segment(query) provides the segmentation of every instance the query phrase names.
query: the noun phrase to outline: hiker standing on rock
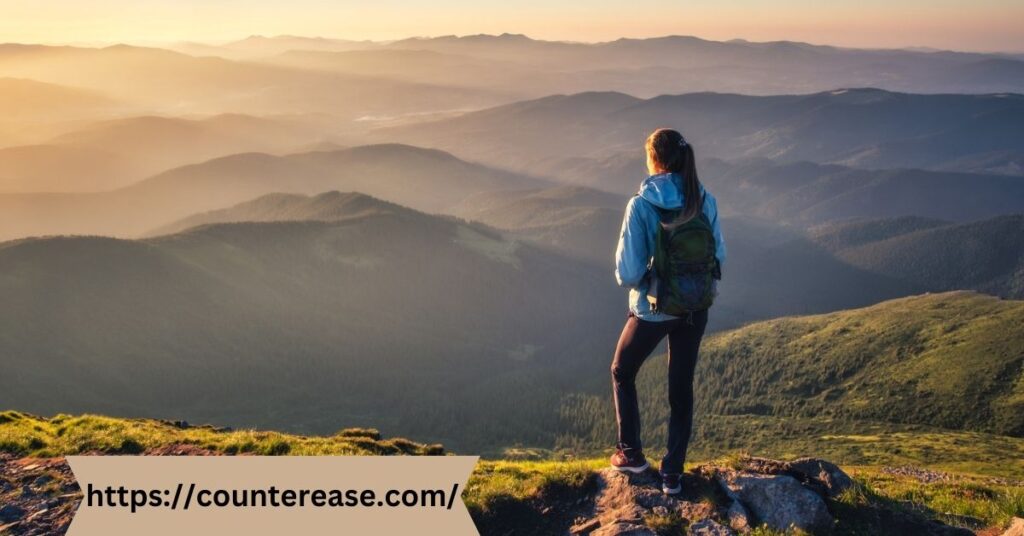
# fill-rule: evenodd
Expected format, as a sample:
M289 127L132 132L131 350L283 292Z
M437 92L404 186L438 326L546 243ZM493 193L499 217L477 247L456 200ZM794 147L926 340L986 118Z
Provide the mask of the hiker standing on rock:
M693 405L693 380L698 354L726 251L719 225L716 200L698 180L693 148L678 131L659 128L648 137L645 144L649 176L627 205L616 253L616 277L620 286L629 288L629 314L617 345L611 369L618 429L617 451L611 458L611 465L620 471L643 472L650 466L643 453L640 435L640 418L635 381L639 368L663 339L668 336L669 364L668 368L670 415L667 451L660 467L664 493L673 494L681 492L680 478L692 429Z

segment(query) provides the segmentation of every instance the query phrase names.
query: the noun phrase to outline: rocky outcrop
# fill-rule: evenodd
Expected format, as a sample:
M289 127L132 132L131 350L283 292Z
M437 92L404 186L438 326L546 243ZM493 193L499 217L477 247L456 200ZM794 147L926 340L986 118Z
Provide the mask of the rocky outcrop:
M680 534L714 536L737 536L762 526L785 533L795 530L801 533L821 535L833 533L837 524L829 507L833 501L856 484L839 466L825 460L811 458L783 461L751 457L745 457L726 464L704 464L683 475L682 492L678 497L662 494L659 476L653 469L641 474L621 473L612 469L601 470L596 477L596 485L588 499L594 505L569 530L570 534L588 536L651 536L659 534ZM899 533L945 536L958 536L972 532L896 511L881 511L871 513Z
M835 464L824 460L809 458L785 461L754 457L744 457L729 466L709 464L698 467L697 471L718 483L728 500L725 518L730 528L741 533L763 524L775 530L784 531L796 528L811 533L827 533L833 528L834 520L828 508L827 499L836 497L853 486L853 480Z
M731 530L716 522L725 519L720 511L711 503L699 499L700 490L714 489L713 483L688 474L683 486L689 491L677 497L665 495L661 490L660 477L653 469L641 474L621 473L612 469L604 469L598 475L595 503L591 516L580 520L569 530L573 534L596 536L652 536L658 534L651 525L658 523L675 523L681 528L688 525L691 530L700 529L695 534L715 535L734 534ZM703 521L710 522L699 525Z
M713 513L712 506L688 500L688 495L677 497L665 495L661 490L660 476L652 470L640 475L621 473L612 469L605 469L599 475L599 493L596 506L598 519L605 523L620 521L642 521L645 516L654 515L668 516L674 514L684 519L705 519Z
M0 534L15 536L49 536L65 534L71 522L74 513L82 498L82 493L64 457L45 458L17 457L8 453L0 452ZM170 456L201 456L218 455L218 453L192 445L180 444L171 444L158 448L141 451L147 455Z
M771 475L788 475L800 481L800 483L817 491L823 495L834 498L853 486L853 480L835 464L822 459L805 457L790 461L783 461L757 457L747 457L739 460L740 470L758 474Z
M734 471L730 471L718 476L718 481L734 502L730 508L749 510L760 522L775 530L784 530L795 528L814 533L829 531L834 522L822 497L814 491L805 487L796 479L787 475L764 475Z
M43 459L33 458L16 458L10 454L0 453L0 533L16 535L41 535L64 534L81 499L79 488L69 468L62 458Z
M716 481L727 498L727 506L724 516L732 530L738 533L748 532L751 528L764 525L774 530L787 532L793 528L811 534L828 534L834 531L835 521L830 510L830 502L855 486L854 481L840 468L831 462L814 458L803 458L791 461L783 461L753 457L745 457L726 465L706 464L697 468L696 472ZM968 530L921 518L905 512L873 509L870 514L880 525L888 527L889 533L937 536L957 536L974 534Z
M745 533L760 525L783 531L796 528L812 534L828 533L835 523L827 505L827 499L836 497L854 485L852 479L836 465L824 460L807 458L790 461L781 461L762 458L744 458L730 468L710 463L684 475L682 495L673 497L661 493L659 475L653 470L640 474L631 474L605 469L598 474L594 508L591 516L580 519L570 532L574 534L597 536L636 535L685 531L689 534L716 536Z

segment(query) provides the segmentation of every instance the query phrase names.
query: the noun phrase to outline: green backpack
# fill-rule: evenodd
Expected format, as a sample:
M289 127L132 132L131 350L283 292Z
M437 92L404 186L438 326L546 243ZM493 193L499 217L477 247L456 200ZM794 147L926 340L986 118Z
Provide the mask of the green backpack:
M668 210L657 207L660 218L660 224L657 231L653 259L653 269L657 278L652 284L647 296L653 311L675 316L682 316L710 308L717 294L717 281L721 276L716 254L716 243L711 223L703 211L689 221L674 227L670 224L682 210Z

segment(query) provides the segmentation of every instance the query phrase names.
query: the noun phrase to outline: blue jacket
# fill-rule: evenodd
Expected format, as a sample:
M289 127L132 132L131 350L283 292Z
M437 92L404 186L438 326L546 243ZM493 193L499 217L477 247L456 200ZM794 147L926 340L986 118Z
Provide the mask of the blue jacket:
M678 209L684 206L681 175L671 173L649 176L642 184L638 194L631 199L627 205L616 251L616 279L620 286L629 288L629 310L641 320L658 321L670 320L677 317L651 311L646 297L653 274L651 266L659 217L656 207L667 209ZM703 212L711 223L716 243L716 254L720 267L724 267L726 249L718 219L717 202L710 192L703 191L704 197Z

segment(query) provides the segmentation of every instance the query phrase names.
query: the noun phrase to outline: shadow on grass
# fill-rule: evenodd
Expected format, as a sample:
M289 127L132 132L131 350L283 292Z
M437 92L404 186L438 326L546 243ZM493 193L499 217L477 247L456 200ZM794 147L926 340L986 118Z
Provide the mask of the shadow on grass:
M854 487L848 490L835 500L830 500L828 505L837 520L834 534L838 536L851 536L868 534L882 536L921 535L926 536L971 536L975 533L968 529L947 525L939 520L945 515L919 504L894 500L877 493L870 486L856 480ZM970 525L979 520L958 520Z

